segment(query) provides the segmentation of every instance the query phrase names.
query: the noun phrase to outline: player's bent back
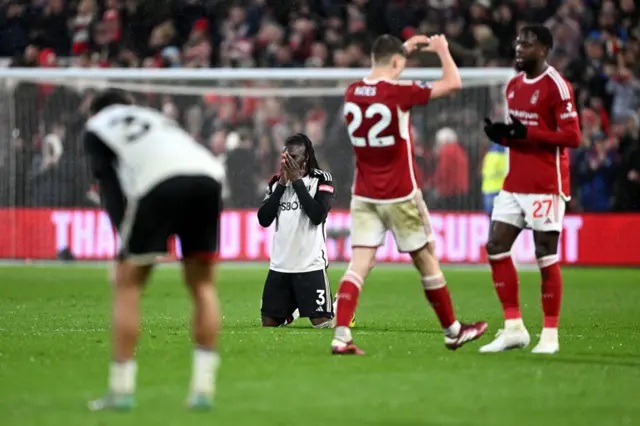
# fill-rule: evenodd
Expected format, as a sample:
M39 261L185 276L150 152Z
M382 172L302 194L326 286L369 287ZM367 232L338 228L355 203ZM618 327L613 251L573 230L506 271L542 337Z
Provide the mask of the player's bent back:
M128 94L114 90L108 90L93 99L90 110L93 115L86 125L84 144L108 214L122 241L114 286L113 326L114 342L108 393L105 397L89 402L90 410L129 409L133 406L137 365L134 358L138 338L140 297L150 272L158 257L166 253L169 238L174 235L181 239L185 282L190 290L194 305L193 322L194 350L193 373L188 405L197 409L212 407L219 359L217 351L218 333L221 321L216 293L212 290L214 261L218 248L218 233L221 208L221 181L224 177L224 166L175 123L154 110L130 105L132 100Z
M94 133L102 142L110 148L118 159L117 172L122 183L125 194L131 196L139 196L161 181L173 176L200 175L209 176L219 181L223 179L225 174L224 165L218 161L201 145L196 142L175 122L152 109L133 105L114 105L104 109L89 120L86 126L87 131Z

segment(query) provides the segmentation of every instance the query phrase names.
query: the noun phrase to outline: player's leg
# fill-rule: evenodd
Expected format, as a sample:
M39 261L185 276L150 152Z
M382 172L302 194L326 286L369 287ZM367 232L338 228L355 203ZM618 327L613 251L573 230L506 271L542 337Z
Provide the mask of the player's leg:
M337 303L338 305L337 295L335 296L333 300L333 309L334 313L333 322L332 328L335 328L336 324L336 317L335 313L337 310ZM352 328L356 326L356 317L354 313L348 327Z
M109 379L107 396L89 402L89 409L96 411L112 409L121 410L128 410L134 407L134 396L136 388L137 364L135 360L135 349L139 338L140 322L140 296L152 266L148 265L138 265L127 260L117 262L113 287L112 334L113 355L109 368Z
M308 317L314 328L332 328L334 315L332 298L330 286L326 270L320 270L293 274L291 286L301 317Z
M437 316L445 336L445 344L448 349L455 350L467 343L480 338L486 330L487 326L486 322L462 323L457 320L454 311L453 305L446 281L436 256L433 242L429 242L423 248L410 252L413 261L422 278L422 283L425 295Z
M269 270L266 278L261 301L261 318L263 327L279 327L289 323L288 319L296 306L294 296L292 290L292 280L294 274L290 274Z
M542 305L544 315L543 326L539 343L533 348L532 353L552 354L559 351L558 326L562 295L562 278L558 255L558 246L565 209L565 201L557 195L547 195L545 196L529 196L532 200L533 207L530 219L534 233L535 252L541 275Z
M115 269L113 288L112 334L113 340L113 352L109 375L109 389L106 397L88 403L91 410L118 409L129 409L133 406L136 384L137 364L134 357L140 331L140 296L156 258L166 252L168 239L170 232L167 216L158 213L157 209L162 195L162 190L153 190L138 203L130 203L120 230L122 248Z
M494 340L480 349L481 352L499 352L511 349L526 347L530 341L530 337L521 316L519 300L519 278L511 254L512 246L525 225L525 212L516 195L502 190L494 201L489 239L486 245L486 249L492 273L492 280L502 307L505 321L504 328L500 330Z
M185 283L189 289L193 302L192 338L194 345L192 375L187 403L190 408L206 409L212 406L216 388L217 374L220 363L220 357L218 351L218 339L221 323L221 315L218 296L215 286L215 261L217 257L219 234L219 225L221 209L221 187L215 180L205 177L182 178L182 188L176 188L184 195L181 205L181 213L175 223L175 232L180 240L183 254L183 266Z
M341 280L336 297L337 301L336 305L334 337L332 341L332 354L352 354L361 355L365 353L354 345L350 325L354 317L358 302L365 280L374 265L377 248L383 243L387 230L379 214L375 205L361 201L357 199L352 199L351 206L351 231L352 259L346 271Z
M208 257L206 252L191 252L184 255L183 261L184 279L193 301L192 338L194 344L192 374L188 400L189 406L193 408L210 408L215 394L216 377L220 362L218 350L218 338L221 326L221 315L218 296L215 284L215 268L213 259Z
M445 337L445 345L450 349L454 350L469 342L478 338L483 334L487 327L485 322L462 324L456 319L451 298L434 249L434 238L430 222L429 214L422 196L418 194L413 200L386 206L384 207L386 221L389 225L397 244L399 251L409 253L422 278L422 283L426 297L433 308L444 331Z

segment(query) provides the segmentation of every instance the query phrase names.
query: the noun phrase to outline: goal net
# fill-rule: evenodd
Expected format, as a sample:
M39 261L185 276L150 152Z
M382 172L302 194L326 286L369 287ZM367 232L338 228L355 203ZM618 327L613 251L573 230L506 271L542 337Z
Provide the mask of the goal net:
M328 227L330 236L337 241L334 258L348 258L348 249L339 248L349 221L347 212L354 167L351 144L343 120L342 105L345 86L367 75L368 69L230 69L198 70L0 69L0 220L0 258L45 258L106 259L113 255L117 242L106 217L99 209L81 144L81 136L92 94L109 86L125 89L135 94L138 103L156 108L179 122L193 136L226 162L228 179L224 184L225 214L222 225L223 258L242 260L264 260L269 250L269 236L256 227L253 218L264 193L267 180L278 170L279 154L285 138L294 132L305 132L314 143L320 165L332 174L336 183L336 197ZM477 229L449 231L451 238L486 238L486 216L482 212L481 172L482 160L489 145L482 131L483 117L503 118L504 87L513 71L505 69L464 69L462 73L464 88L457 94L414 109L412 119L418 179L430 208L442 227L472 226L462 224L463 217L478 219ZM443 127L455 131L460 150L453 153L441 148L436 136ZM440 77L440 69L409 69L402 78L432 82ZM455 197L443 193L451 186L463 186ZM465 245L466 254L458 261L473 261ZM391 248L392 256L381 260L402 260ZM449 216L459 218L452 224L446 221Z

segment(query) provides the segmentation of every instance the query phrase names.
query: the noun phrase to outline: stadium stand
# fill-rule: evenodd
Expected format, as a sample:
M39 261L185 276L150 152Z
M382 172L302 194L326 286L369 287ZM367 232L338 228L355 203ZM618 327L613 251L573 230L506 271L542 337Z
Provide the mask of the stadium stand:
M581 113L584 145L573 152L573 211L640 211L640 13L634 1L564 0L469 1L445 0L249 0L245 1L209 0L6 0L0 1L0 54L6 67L163 67L369 67L368 47L375 35L388 32L405 39L415 33L444 32L460 67L510 67L516 30L526 22L545 22L553 31L556 42L550 61L573 83ZM281 136L302 129L312 136L324 167L332 171L339 183L337 206L346 207L351 179L351 153L343 123L334 112L339 106L339 98L327 103L310 99L294 102L274 98L260 103L246 97L221 97L205 100L166 95L142 96L141 100L174 116L218 155L225 156L230 175L226 196L228 207L255 207L265 181L275 170ZM25 81L11 91L13 109L0 103L0 182L12 182L14 191L0 191L0 206L57 207L94 206L79 139L91 91L75 91ZM483 113L497 115L495 97L478 92L473 96L486 102L478 108L415 116L416 144L420 179L432 209L482 210L482 160L490 145L480 131ZM456 175L459 182L440 179L445 172L438 165L460 163L460 157L466 157L470 169ZM438 65L430 54L412 58L412 66L429 67Z

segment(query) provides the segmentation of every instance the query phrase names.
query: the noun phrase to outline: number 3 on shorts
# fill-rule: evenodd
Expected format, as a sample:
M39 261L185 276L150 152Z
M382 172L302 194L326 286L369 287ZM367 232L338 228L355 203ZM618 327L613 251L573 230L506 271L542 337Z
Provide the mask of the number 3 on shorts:
M322 306L326 303L326 301L325 290L316 290L318 297L316 300L317 305Z

